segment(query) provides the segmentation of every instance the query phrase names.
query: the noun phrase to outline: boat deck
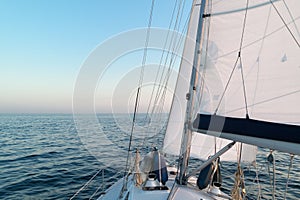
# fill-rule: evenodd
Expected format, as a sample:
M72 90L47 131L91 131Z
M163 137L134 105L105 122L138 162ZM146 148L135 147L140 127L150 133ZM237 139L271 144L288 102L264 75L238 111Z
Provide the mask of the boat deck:
M132 176L129 176L128 181L128 186L127 190L124 194L123 197L119 198L119 195L122 189L123 179L121 179L109 188L104 195L100 196L98 200L112 200L116 199L132 200L136 199L137 200L180 200L185 199L194 200L223 200L231 198L222 193L222 196L218 196L211 193L207 192L207 190L201 190L195 187L196 179L197 178L191 177L189 185L185 186L183 185L179 185L175 182L176 174L176 168L168 168L169 174L169 178L165 185L169 188L166 190L143 190L141 186L136 186L133 180Z

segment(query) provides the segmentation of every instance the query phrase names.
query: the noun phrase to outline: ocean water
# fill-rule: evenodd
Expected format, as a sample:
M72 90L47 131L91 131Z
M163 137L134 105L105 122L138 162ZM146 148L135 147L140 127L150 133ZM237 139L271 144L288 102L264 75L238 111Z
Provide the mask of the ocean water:
M98 124L91 123L90 117L85 117L82 124L75 121L72 115L68 114L0 114L0 199L69 199L88 181L100 170L104 168L104 173L100 172L74 199L95 199L108 187L122 176L127 155L128 142L130 130L128 123L129 117L124 115L115 115L101 114L97 115ZM263 149L259 149L256 167L244 166L247 193L247 199L257 199L257 193L261 192L261 199L272 199L273 165L269 164L266 158L270 151ZM290 160L290 155L274 151L275 165L275 178L276 186L275 191L276 199L284 199ZM300 163L299 156L295 156L289 178L286 199L300 199ZM148 151L151 146L160 147L163 136L160 134L144 135L141 128L137 137L133 138L133 144L141 149L142 153ZM223 176L223 190L230 193L233 183L236 164L230 163L224 163L221 168ZM158 133L163 133L165 126L155 126ZM198 161L194 160L191 165L197 165Z

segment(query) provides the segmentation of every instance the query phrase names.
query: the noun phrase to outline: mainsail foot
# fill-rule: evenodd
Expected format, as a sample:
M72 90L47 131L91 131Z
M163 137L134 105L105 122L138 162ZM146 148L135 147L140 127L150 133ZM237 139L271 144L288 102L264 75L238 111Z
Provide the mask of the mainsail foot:
M217 134L219 137L232 140L267 148L274 149L285 152L296 154L300 154L300 126L296 125L279 123L270 122L259 120L252 119L248 118L238 118L228 117L217 115L198 114L194 122L193 127L195 131L203 133L212 134Z

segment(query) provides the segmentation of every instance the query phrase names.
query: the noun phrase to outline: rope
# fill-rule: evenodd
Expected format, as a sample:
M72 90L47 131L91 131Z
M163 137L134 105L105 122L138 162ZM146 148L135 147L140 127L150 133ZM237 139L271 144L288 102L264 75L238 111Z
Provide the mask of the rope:
M244 175L242 170L240 164L238 164L237 172L235 174L235 181L233 189L232 188L231 195L232 199L237 200L243 200L246 195L246 193L244 181ZM240 188L242 189L240 192Z
M231 192L231 195L234 200L242 200L246 196L246 192L244 180L244 176L243 171L241 167L242 153L243 143L240 143L239 149L238 162L237 170L235 174L235 182L233 188ZM240 190L241 188L241 192Z
M287 190L289 182L291 167L292 169L294 155L292 153L290 156L290 163L288 171L287 181L286 184L284 196L284 200L286 199Z

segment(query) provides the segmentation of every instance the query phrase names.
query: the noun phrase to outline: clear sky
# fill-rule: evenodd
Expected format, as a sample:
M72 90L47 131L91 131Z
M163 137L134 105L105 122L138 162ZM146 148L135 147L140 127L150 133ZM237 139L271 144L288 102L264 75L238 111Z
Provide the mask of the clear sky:
M75 80L83 62L98 45L114 35L130 30L147 26L148 22L151 0L131 0L127 1L121 0L112 1L98 0L0 0L0 22L1 26L0 37L0 113L72 113L72 97ZM156 0L154 9L153 26L167 28L173 5L173 0ZM104 108L98 112L106 112Z

